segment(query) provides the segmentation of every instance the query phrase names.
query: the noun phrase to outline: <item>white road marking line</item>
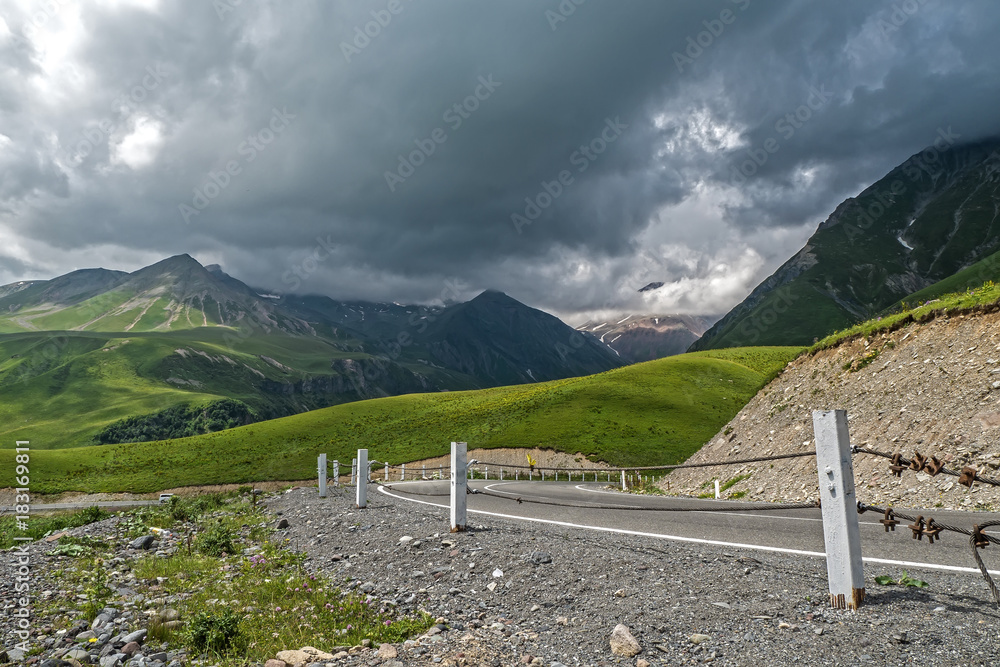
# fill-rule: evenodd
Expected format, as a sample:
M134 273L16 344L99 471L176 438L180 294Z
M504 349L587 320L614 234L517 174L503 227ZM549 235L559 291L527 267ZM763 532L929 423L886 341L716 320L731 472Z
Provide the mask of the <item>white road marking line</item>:
M493 492L516 497L524 494L519 494L495 489L492 487L517 483L521 482L502 482L494 484L488 485L484 488ZM629 505L616 505L615 508L640 510L645 508L641 506ZM580 507L601 507L593 503L581 503ZM541 496L543 499L556 501L561 500L562 498Z
M559 521L518 516L480 510L468 509L469 513L480 514L502 518L610 533L621 534L675 541L780 553L826 558L825 552L818 552L750 544L712 540L597 526L591 526ZM973 568L868 557L863 557L863 561L872 563L958 572L980 574L979 569ZM383 487L379 487L379 492L398 499L445 509L449 509L450 505L445 505L403 497L389 492ZM988 570L991 575L1000 575L1000 571Z

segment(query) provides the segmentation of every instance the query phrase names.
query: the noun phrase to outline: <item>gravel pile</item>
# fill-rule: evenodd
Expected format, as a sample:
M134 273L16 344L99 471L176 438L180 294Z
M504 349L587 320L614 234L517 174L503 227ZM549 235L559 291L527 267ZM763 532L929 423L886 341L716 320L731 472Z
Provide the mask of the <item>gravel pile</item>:
M442 621L429 636L394 647L394 659L361 654L349 658L347 664L426 665L669 665L713 663L722 665L839 664L1000 665L1000 615L979 575L930 571L910 572L931 584L928 589L877 586L872 579L879 574L900 578L901 571L873 565L866 569L868 601L858 613L828 609L825 560L609 535L474 515L468 532L450 535L446 511L370 492L368 508L358 511L344 489L323 500L314 489L295 489L269 501L268 508L290 525L283 531L293 546L309 553L308 568L329 574L375 597L426 610ZM630 630L641 650L634 658L612 654L611 637L618 624Z
M912 324L896 331L844 343L835 348L798 358L756 396L716 436L689 459L689 463L724 460L815 450L812 410L844 409L848 413L852 443L912 458L914 452L939 458L955 471L970 465L986 476L1000 480L1000 313L940 317L927 324ZM892 476L887 459L859 454L852 457L859 499L869 503L913 507L996 511L1000 506L1000 488L977 483L971 490L957 483L957 477L905 471L900 478ZM790 461L715 468L678 470L668 475L672 492L693 495L711 488L710 480L717 475L722 482L744 475L749 476L728 489L728 493L743 493L745 500L782 501L817 497L818 485L815 459L805 458Z

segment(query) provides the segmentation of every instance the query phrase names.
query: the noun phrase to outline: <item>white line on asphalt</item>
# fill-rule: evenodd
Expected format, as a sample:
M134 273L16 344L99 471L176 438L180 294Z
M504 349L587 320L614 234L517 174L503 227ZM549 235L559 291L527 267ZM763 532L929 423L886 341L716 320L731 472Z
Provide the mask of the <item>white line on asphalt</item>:
M760 545L712 540L597 526L591 526L559 521L518 516L480 510L468 509L467 512L509 519L611 533L622 534L676 541L781 553L826 558L825 552L808 551ZM964 567L866 557L864 561L872 563L969 573L979 573L979 569ZM380 493L402 500L446 509L450 506L431 502L408 498L391 493L383 487L379 487ZM989 570L990 574L1000 575L1000 571Z
M518 483L520 482L501 482L489 485L484 488L493 492L516 497L524 494L518 494L494 489L493 487L510 484ZM615 508L628 509L644 509L644 507L632 505L616 505ZM592 507L597 505L593 503L583 503L578 506L585 507ZM560 500L559 498L545 497L554 500Z

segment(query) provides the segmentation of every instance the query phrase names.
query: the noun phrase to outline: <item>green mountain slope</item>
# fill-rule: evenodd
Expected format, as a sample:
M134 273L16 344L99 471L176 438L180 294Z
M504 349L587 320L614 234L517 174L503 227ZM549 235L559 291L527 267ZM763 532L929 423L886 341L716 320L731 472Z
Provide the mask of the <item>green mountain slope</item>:
M339 344L320 337L282 334L258 334L233 343L231 332L223 327L165 333L106 333L84 332L28 333L0 336L0 438L33 440L37 449L89 446L102 430L129 416L152 415L184 405L200 405L231 398L247 404L257 419L274 418L349 401L411 391L431 391L444 387L470 388L476 385L469 377L415 363L390 363L362 353L344 351Z
M804 248L756 288L753 292L689 348L695 350L758 344L790 344L807 345L833 331L864 320L912 294L968 267L1000 250L1000 139L952 147L941 152L932 148L915 155L857 196L842 203L811 237Z
M150 491L185 485L309 478L315 474L316 455L325 451L331 459L349 460L358 447L368 447L373 459L398 463L444 454L452 440L466 440L471 447L547 447L621 465L672 463L686 459L735 415L750 398L802 350L795 348L755 348L687 354L584 377L474 391L408 395L346 404L196 437L168 441L96 446L83 449L37 450L44 443L32 441L32 489L37 492L80 491ZM0 465L12 464L12 451L0 451Z

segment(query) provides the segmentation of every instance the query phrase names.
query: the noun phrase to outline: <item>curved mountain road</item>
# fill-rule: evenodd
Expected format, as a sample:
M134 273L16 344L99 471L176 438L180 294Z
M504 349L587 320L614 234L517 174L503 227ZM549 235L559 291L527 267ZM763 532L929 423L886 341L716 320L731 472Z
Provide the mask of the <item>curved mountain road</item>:
M629 534L658 539L710 544L726 547L778 552L825 558L822 522L820 508L758 511L748 507L767 507L768 503L747 503L627 494L608 490L607 486L599 483L498 481L474 480L469 483L471 488L497 495L473 494L468 496L469 515L485 514L532 522L574 527L604 535ZM915 540L903 521L894 532L886 533L877 516L869 512L859 516L863 556L866 562L896 565L908 569L940 569L978 573L967 536L947 531L932 545L925 540ZM395 482L377 489L383 494L402 501L419 503L448 509L448 481ZM974 512L907 509L907 513L920 514L942 523L971 528L976 523L1000 519L1000 515ZM981 553L993 576L1000 575L1000 563L988 549ZM663 511L665 508L686 508L691 511ZM993 534L1000 535L1000 529L992 528Z

